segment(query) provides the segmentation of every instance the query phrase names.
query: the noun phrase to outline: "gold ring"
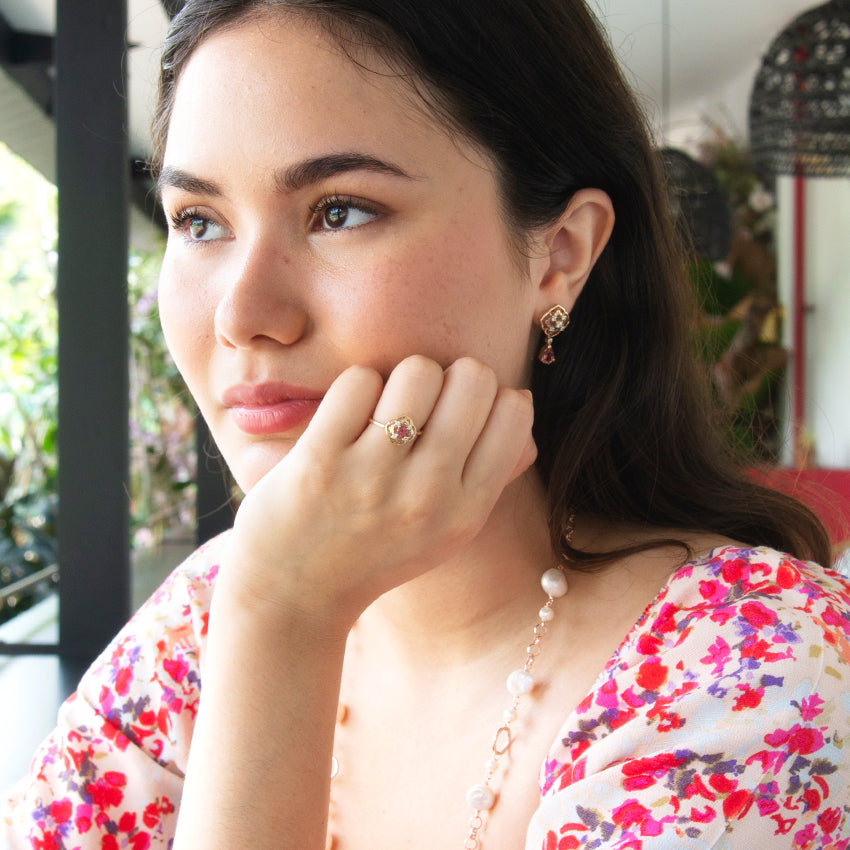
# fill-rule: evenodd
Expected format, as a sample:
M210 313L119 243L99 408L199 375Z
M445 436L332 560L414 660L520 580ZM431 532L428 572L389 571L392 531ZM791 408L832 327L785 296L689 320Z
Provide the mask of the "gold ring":
M391 443L395 445L404 445L413 441L421 431L417 429L410 417L406 416L402 416L391 419L386 423L380 422L371 417L368 423L378 426L384 430Z

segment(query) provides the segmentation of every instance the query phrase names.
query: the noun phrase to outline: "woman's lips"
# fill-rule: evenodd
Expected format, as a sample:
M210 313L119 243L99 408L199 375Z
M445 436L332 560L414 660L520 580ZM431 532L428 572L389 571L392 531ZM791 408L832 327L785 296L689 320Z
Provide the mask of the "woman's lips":
M224 393L222 401L229 410L234 422L239 429L250 435L267 435L284 433L303 424L311 418L321 401L321 394L313 391L281 384L264 384L255 386L243 385L231 388Z

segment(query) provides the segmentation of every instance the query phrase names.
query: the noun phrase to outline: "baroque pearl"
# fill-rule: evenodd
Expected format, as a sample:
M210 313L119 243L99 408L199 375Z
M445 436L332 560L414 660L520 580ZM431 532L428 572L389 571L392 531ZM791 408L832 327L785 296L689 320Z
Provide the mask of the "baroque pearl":
M533 688L534 684L534 680L532 675L523 669L516 669L509 676L506 683L508 691L515 697L529 693Z
M466 799L468 804L473 808L477 810L488 810L492 808L495 802L495 793L484 783L471 786L466 793Z
M565 595L568 587L566 578L562 571L555 568L553 568L546 571L541 578L541 585L544 591L551 596L557 598Z

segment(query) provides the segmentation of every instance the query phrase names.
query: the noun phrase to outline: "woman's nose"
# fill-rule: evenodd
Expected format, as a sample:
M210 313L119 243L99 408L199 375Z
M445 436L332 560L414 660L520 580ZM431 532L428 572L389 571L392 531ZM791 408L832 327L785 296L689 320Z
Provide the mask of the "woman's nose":
M269 250L258 244L250 247L242 257L233 257L234 265L226 274L229 279L215 310L215 336L220 345L231 348L245 348L262 341L270 341L289 346L303 337L308 323L308 314L292 284L293 275L292 264L273 249Z

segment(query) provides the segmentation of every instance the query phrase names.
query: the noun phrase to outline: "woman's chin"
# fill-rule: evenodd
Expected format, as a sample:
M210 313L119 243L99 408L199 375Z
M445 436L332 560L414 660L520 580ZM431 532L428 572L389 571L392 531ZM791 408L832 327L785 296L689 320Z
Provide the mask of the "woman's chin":
M247 447L242 447L230 458L225 452L225 459L237 485L246 493L285 458L294 445L294 440L281 438L254 443Z

